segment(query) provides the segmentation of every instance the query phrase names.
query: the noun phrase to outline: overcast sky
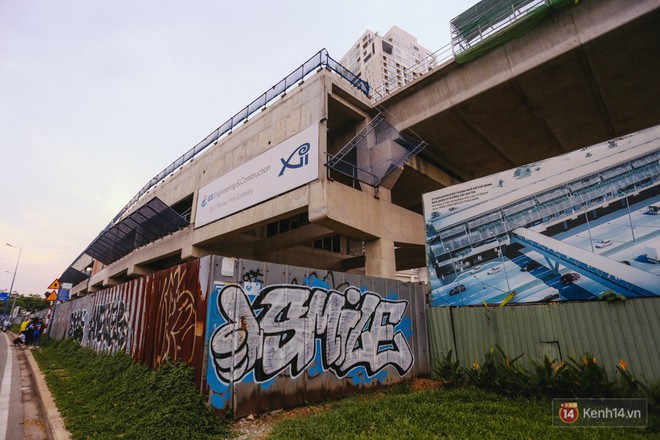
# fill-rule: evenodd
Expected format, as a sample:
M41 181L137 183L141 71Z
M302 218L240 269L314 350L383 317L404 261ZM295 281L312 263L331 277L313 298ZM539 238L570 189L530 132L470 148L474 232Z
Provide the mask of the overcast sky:
M0 290L9 289L20 250L6 246L6 242L23 249L13 289L21 294L44 293L49 284L64 271L144 184L206 135L325 46L337 61L367 29L384 33L395 24L417 37L420 44L433 52L449 42L449 21L477 1L262 1L148 0L144 1L0 0Z

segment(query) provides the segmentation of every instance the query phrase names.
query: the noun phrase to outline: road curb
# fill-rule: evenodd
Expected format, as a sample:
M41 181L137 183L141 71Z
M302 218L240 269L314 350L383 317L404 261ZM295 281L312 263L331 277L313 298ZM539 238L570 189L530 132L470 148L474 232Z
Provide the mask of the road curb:
M40 403L46 419L46 423L51 435L52 439L57 440L68 440L72 438L69 432L66 430L64 422L51 394L46 383L44 375L40 371L39 367L30 350L26 349L24 352L26 356L32 377L33 377Z

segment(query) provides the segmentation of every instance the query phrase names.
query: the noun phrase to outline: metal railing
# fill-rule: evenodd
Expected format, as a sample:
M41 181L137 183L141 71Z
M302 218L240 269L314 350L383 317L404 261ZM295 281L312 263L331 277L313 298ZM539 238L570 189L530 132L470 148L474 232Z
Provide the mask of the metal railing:
M378 101L397 90L413 82L421 77L426 73L431 71L436 67L447 61L454 59L451 42L431 54L427 55L424 59L408 68L403 68L404 71L402 84L399 84L399 77L390 78L378 87L373 89L371 97L373 101ZM408 79L406 75L412 75L413 79ZM412 74L418 74L417 78Z
M287 76L253 101L212 132L150 180L140 190L112 220L106 229L115 224L130 208L134 206L141 197L179 168L190 161L201 153L210 145L225 135L231 133L236 126L246 121L250 115L265 107L269 103L279 97L283 96L289 88L300 83L306 77L318 68L327 67L348 81L367 96L369 96L370 88L369 84L351 72L331 57L326 49L322 49Z
M378 101L393 93L397 90L415 81L436 67L448 61L454 60L462 53L472 48L519 21L526 18L542 9L550 9L564 6L568 0L483 0L450 21L452 41L409 68L403 68L403 76L390 78L381 85L373 89L371 97L373 101Z
M369 84L351 72L331 57L326 49L322 49L295 70L225 122L155 176L147 182L98 235L93 242L103 235L106 231L116 224L128 210L132 208L145 194L185 164L191 161L205 150L209 146L225 135L230 134L237 125L246 121L250 115L263 108L269 103L285 94L288 89L299 84L304 78L313 73L316 69L325 67L336 73L349 82L367 96L369 96L370 88ZM69 267L70 268L85 254L86 248L73 262Z

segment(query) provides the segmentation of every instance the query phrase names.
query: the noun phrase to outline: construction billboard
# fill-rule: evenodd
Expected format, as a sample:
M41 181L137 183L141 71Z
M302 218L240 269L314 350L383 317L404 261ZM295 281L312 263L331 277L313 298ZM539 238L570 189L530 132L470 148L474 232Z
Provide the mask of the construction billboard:
M433 306L466 306L470 305L527 303L608 298L630 298L660 296L660 266L657 262L660 234L660 125L652 128L576 151L425 194L423 198L431 292L430 301Z

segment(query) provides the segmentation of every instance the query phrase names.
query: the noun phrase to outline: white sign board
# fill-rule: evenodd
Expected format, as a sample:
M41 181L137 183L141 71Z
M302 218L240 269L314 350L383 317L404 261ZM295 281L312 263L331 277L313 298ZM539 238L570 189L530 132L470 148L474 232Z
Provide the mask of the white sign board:
M195 227L200 227L230 215L318 179L319 153L318 147L319 129L317 124L311 126L203 187L199 190L195 220Z

